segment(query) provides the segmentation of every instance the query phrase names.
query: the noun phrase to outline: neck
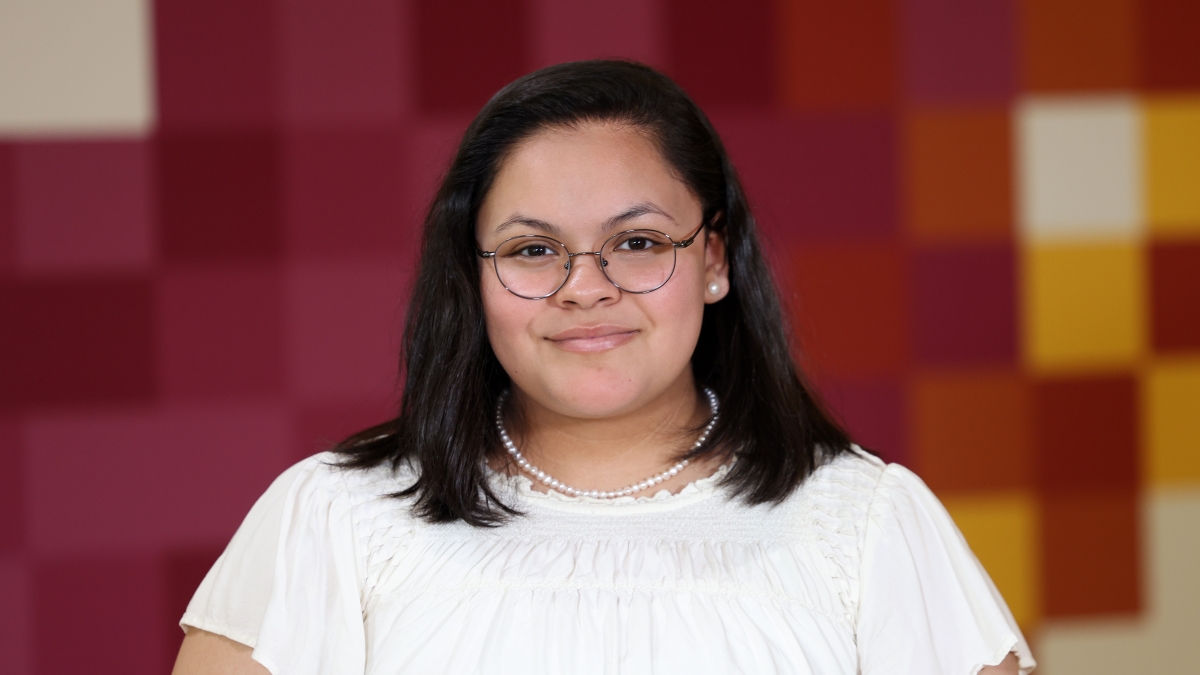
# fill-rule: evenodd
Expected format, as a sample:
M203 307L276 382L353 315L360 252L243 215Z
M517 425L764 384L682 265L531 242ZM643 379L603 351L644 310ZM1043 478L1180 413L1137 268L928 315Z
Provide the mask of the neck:
M522 425L508 429L515 444L528 460L563 483L582 490L613 490L641 481L670 467L692 446L698 434L695 429L704 425L712 414L707 400L697 392L689 370L663 393L618 415L601 419L574 417L549 409L514 386L513 404L519 407ZM720 458L705 458L691 463L677 475L648 492L652 493L660 489L675 491L694 480L712 473ZM518 471L514 464L508 466L510 472ZM536 489L546 489L535 483Z

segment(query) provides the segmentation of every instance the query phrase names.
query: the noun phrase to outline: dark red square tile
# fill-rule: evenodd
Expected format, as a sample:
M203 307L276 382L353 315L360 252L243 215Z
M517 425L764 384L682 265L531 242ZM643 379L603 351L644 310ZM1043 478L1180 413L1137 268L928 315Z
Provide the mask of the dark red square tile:
M305 257L332 257L361 254L397 256L405 249L419 246L420 229L414 216L418 209L405 201L403 159L405 154L397 133L362 132L291 134L287 140L284 185L287 243L289 253Z
M794 325L798 327L805 363L819 378L825 373L838 376L893 374L901 372L908 362L908 283L906 265L902 253L893 246L880 245L802 247L790 259L790 273L796 279L795 292L798 297Z
M280 150L277 137L266 133L230 134L172 134L161 137L158 143L158 176L162 250L169 261L204 261L264 260L276 257L281 247Z
M721 116L715 121L740 174L760 228L771 245L801 242L873 239L887 238L899 229L896 125L888 114L846 114L790 117L758 116Z
M775 3L768 0L745 0L736 3L723 0L669 0L664 9L666 16L669 73L702 107L763 108L777 101L777 59Z
M1015 263L1012 248L1006 245L937 248L918 250L912 257L913 292L912 303L913 350L919 362L938 365L1001 364L1014 362L1016 355L1016 334Z
M1139 37L1141 81L1144 86L1157 90L1186 90L1200 87L1200 25L1200 4L1192 0L1139 0L1137 25L1141 28Z
M411 104L412 75L407 56L401 52L402 39L408 38L407 13L396 0L359 0L353 3L329 2L287 2L279 4L283 49L282 67L284 116L290 125L308 127L332 125L353 126L395 125Z
M417 93L421 108L430 111L477 111L501 88L530 69L532 61L528 53L530 38L528 7L522 0L418 0L416 6L416 43Z
M152 188L152 155L150 146L145 141L59 141L21 144L17 150L19 204L17 219L19 238L18 263L23 271L60 273L93 270L146 270L152 263L156 254Z
M1037 380L1034 386L1034 435L1037 481L1043 494L1052 495L1068 490L1116 489L1133 491L1139 484L1138 416L1139 406L1136 382L1130 375L1074 376Z
M154 36L159 118L164 128L262 128L277 119L278 66L277 62L278 24L275 1L269 0L160 0L154 3Z
M159 391L166 397L212 397L281 394L284 388L283 279L281 269L271 266L192 267L176 266L165 271L160 277L156 293Z
M85 673L135 675L161 674L166 658L160 619L163 615L163 575L155 560L139 558L90 559L73 558L41 562L35 566L33 575L34 641L36 673Z
M1142 592L1141 536L1137 493L1132 491L1071 491L1042 497L1041 506L1041 529L1043 612L1047 618L1080 617L1138 612L1143 607Z
M1154 349L1161 352L1200 350L1200 242L1162 242L1151 245L1150 256L1152 330Z
M20 551L25 544L26 522L25 473L24 454L21 442L21 432L19 420L15 415L0 415L0 466L5 467L0 473L0 556Z
M961 2L957 0L908 0L903 6L905 80L907 93L912 99L923 102L998 102L1007 100L1016 90L1016 0L994 0L990 2Z
M9 325L20 329L0 331L0 408L87 403L146 402L154 397L154 309L150 285L145 279L116 277L20 283L0 283L0 314Z
M185 635L178 624L192 597L209 570L223 551L224 545L172 549L163 556L161 575L165 582L164 613L161 621L163 650L166 661L161 672L169 672Z
M844 3L819 0L796 0L781 4L780 31L784 37L781 52L783 99L789 106L800 109L875 108L890 105L898 90L898 20L895 4L889 0Z

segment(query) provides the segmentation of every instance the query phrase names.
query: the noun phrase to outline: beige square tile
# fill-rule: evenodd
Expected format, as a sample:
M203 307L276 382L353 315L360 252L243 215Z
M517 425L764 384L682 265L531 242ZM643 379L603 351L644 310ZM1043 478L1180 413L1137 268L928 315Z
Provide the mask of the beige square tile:
M1030 97L1018 103L1015 109L1015 128L1018 217L1021 234L1028 241L1129 241L1139 239L1144 228L1141 109L1133 97Z
M152 29L148 0L5 0L0 3L0 136L34 136L139 135L148 132L154 120Z

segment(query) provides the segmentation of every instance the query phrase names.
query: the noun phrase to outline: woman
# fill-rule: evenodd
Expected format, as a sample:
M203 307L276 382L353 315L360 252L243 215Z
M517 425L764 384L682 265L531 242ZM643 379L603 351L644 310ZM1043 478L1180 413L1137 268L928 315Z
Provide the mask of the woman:
M405 389L398 417L290 468L266 491L202 584L181 622L187 632L175 672L369 673L1018 673L1035 664L1003 601L937 500L913 474L862 451L821 410L790 356L788 334L735 172L706 117L673 82L647 67L613 60L556 65L524 77L497 94L471 124L427 216L421 263L404 337Z

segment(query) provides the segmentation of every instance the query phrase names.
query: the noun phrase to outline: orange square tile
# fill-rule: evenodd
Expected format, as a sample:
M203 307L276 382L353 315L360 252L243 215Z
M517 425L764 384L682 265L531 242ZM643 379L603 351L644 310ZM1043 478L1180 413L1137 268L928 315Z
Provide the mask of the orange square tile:
M913 110L908 116L905 135L905 160L907 184L907 219L910 231L920 240L1002 240L1008 238L1012 230L1012 180L1010 126L1008 112L1002 109L948 110Z
M1140 546L1141 535L1138 514L1138 496L1136 492L1117 491L1113 492L1067 492L1043 498L1041 514L1042 586L1044 595L1042 605L1046 618L1137 612L1142 606Z
M1020 21L1022 82L1025 89L1037 91L1057 91L1129 88L1133 86L1136 76L1135 8L1133 0L1022 0Z
M1027 382L1018 372L1007 370L969 372L925 373L914 378L910 408L912 412L912 454L916 471L939 494L963 491L1012 490L1033 487L1032 428L1031 394Z

